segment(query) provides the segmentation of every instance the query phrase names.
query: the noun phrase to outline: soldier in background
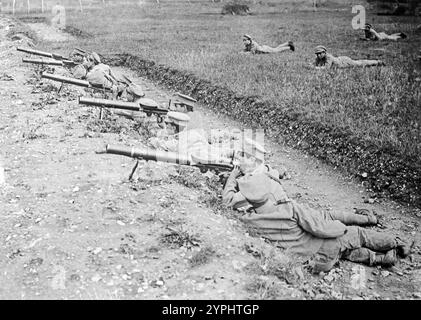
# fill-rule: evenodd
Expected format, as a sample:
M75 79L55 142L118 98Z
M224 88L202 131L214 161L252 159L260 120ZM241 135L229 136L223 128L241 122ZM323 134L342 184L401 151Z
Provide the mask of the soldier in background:
M250 153L245 152L238 165L231 173L225 185L222 196L224 203L244 213L240 219L256 228L263 237L276 242L277 246L284 249L289 253L303 257L312 261L313 272L317 273L330 271L340 258L370 265L378 265L388 267L396 264L398 256L405 257L410 253L410 247L402 240L389 234L382 233L352 225L364 226L377 224L377 219L374 214L367 211L360 211L361 214L342 212L331 213L318 211L307 206L299 204L289 198L282 185L283 174L265 165L263 157L264 150L256 144Z
M316 59L314 65L317 69L330 68L334 67L339 68L359 67L376 66L385 66L384 62L380 60L354 60L346 56L342 56L336 57L327 52L326 47L320 45L315 48Z
M396 33L389 35L383 32L378 33L373 29L371 24L366 23L364 29L365 33L365 37L364 40L380 41L385 40L391 40L396 41L400 39L404 39L407 38L407 35L401 32L400 33Z
M295 49L293 42L291 41L286 42L274 48L266 45L260 45L255 41L248 35L246 33L243 37L243 42L245 46L244 52L250 52L253 54L277 53L289 50L294 51Z

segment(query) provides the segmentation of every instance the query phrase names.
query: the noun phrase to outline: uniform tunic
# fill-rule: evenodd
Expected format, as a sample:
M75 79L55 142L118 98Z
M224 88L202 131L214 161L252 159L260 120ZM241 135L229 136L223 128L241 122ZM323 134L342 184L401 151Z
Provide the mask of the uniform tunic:
M88 72L86 76L86 80L93 84L100 85L105 86L103 87L111 88L113 85L113 81L109 80L111 72L111 70L109 66L101 63L101 64L96 65Z
M71 72L73 77L77 79L84 79L86 77L87 73L86 67L81 64L80 64L72 68Z
M289 199L279 180L279 172L267 166L262 166L252 174L246 175L237 179L231 175L226 184L222 196L224 203L236 209L252 204L254 212L245 213L241 218L241 220L257 228L265 238L277 241L277 245L293 253L305 256L310 256L316 253L322 246L324 239L336 238L345 234L346 226L338 220L328 219L324 214L309 207L301 205Z

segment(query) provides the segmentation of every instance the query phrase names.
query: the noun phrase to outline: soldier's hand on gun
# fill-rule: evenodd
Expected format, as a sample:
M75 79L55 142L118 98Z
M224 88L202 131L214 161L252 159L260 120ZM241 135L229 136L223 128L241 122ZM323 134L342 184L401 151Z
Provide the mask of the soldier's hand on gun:
M236 178L242 175L241 171L238 165L235 165L231 173L231 176L235 178Z

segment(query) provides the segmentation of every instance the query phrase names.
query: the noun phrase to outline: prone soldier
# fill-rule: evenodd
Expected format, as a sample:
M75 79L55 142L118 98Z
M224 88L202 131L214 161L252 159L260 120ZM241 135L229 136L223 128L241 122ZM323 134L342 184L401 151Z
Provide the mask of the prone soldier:
M245 47L244 52L250 52L253 54L277 53L289 50L294 51L295 49L293 42L291 41L286 42L281 44L276 47L271 47L267 45L260 45L248 35L246 34L244 35L243 36L243 42Z
M408 38L406 34L401 32L400 33L396 33L389 35L384 32L379 33L374 30L371 24L367 23L366 23L364 28L365 36L364 40L380 41L387 40L398 41L396 40Z
M274 241L276 245L290 253L311 261L311 265L314 273L326 272L333 268L339 258L370 265L391 266L398 262L398 257L406 257L410 252L410 246L399 238L386 233L382 233L360 227L377 224L377 218L373 213L363 209L356 213L342 212L322 212L300 204L289 198L282 185L283 174L264 164L264 149L255 145L256 152L244 153L244 157L240 159L239 166L234 168L225 185L222 196L224 203L243 213L241 220L257 228L261 235L269 240Z
M105 64L101 63L101 60L99 56L96 52L92 52L87 62L87 73L85 79L91 83L97 85L101 85L107 88L111 88L114 100L115 99L123 94L125 87L124 85L120 84L117 78L114 74L109 66Z
M327 53L326 47L320 45L315 48L316 59L314 65L318 69L330 68L334 67L341 68L355 67L378 66L385 66L384 62L380 60L354 60L349 57L345 56L340 56L336 57L329 53Z

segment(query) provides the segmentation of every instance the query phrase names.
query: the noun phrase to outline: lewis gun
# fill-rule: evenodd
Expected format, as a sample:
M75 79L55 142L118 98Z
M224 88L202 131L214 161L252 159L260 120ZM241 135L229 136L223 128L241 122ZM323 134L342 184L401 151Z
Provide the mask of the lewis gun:
M234 169L233 159L225 158L221 158L216 160L202 159L195 157L192 155L181 155L175 152L171 152L149 149L143 149L131 147L106 145L105 150L97 152L97 154L103 154L105 153L125 156L137 159L138 160L131 173L129 179L131 179L138 166L140 160L163 162L195 167L199 168L202 173L209 171L213 171L220 176L221 180L227 178L226 174Z
M94 84L89 82L89 81L72 78L59 75L50 74L50 73L43 72L41 76L41 78L43 78L59 82L62 84L59 90L59 93L64 83L66 83L70 84L87 88L96 89L98 89L110 92L111 88L110 87L106 87L100 84Z
M79 97L79 104L83 105L100 107L103 108L108 108L124 110L133 111L140 111L146 113L147 116L151 116L154 113L157 117L157 121L162 122L164 118L170 110L166 109L158 108L158 104L154 100L146 98L141 98L133 102L129 102L113 100L92 98L84 97Z

